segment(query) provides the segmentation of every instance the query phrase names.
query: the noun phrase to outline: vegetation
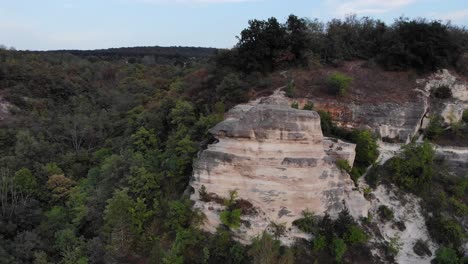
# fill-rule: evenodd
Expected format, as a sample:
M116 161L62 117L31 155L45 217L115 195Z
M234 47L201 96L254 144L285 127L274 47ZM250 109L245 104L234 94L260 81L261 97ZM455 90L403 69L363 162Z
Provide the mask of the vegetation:
M239 205L234 191L225 202L226 210L220 214L222 223L215 234L206 234L198 228L204 217L194 209L184 193L188 188L194 158L211 140L208 130L221 120L226 110L249 99L253 93L252 87L269 88L268 73L282 69L323 64L338 65L342 60L363 59L374 61L389 70L413 69L421 73L444 67L464 68L460 61L468 46L467 30L437 21L398 19L391 26L369 18L349 17L328 22L312 21L291 15L283 25L274 18L250 21L248 27L241 32L237 45L231 50L184 48L130 48L90 51L23 52L0 48L0 83L2 98L13 105L11 112L0 124L0 257L2 263L277 263L309 262L314 258L325 263L333 261L345 261L357 252L366 254L367 234L344 209L334 221L327 215L319 219L307 211L294 225L313 236L303 251L299 244L291 248L282 247L278 240L284 230L281 224L274 224L275 237L265 233L249 246L243 246L232 239L231 230L240 227L243 210ZM460 245L466 241L466 230L459 219L467 214L468 185L466 180L451 178L434 169L434 153L429 144L407 146L402 155L391 160L387 165L392 175L379 174L378 180L391 182L422 197L431 236L444 247L437 252L438 263L450 263L460 255ZM355 181L378 157L376 138L368 131L349 131L334 124L330 113L319 111L323 133L356 143L356 165L350 172ZM342 73L331 76L329 84L338 87L338 94L344 95L351 79ZM289 97L296 97L295 84L291 80L285 90ZM212 198L203 187L199 191L204 200ZM398 250L398 242L389 245L393 251ZM315 107L309 102L303 110L311 110ZM348 171L350 167L339 161L340 167ZM440 90L437 96L444 97L447 91ZM462 119L468 123L466 110ZM437 137L437 127L431 133Z
M452 97L452 93L450 88L447 86L443 86L436 88L433 93L436 98L441 99L447 99Z
M328 77L328 83L327 81L330 90L332 94L341 96L345 96L347 92L347 90L349 86L352 81L352 78L344 74L340 73L334 73Z
M404 146L402 155L394 158L390 162L392 173L391 179L396 185L403 189L413 191L417 193L422 191L431 181L433 174L434 150L430 143L426 141L422 144L411 143L411 144Z
M293 224L303 231L313 236L312 243L312 251L315 256L321 256L322 258L335 261L340 262L347 256L347 252L351 252L358 247L364 255L368 249L362 246L368 241L368 236L365 232L354 220L350 215L348 209L344 208L339 214L337 220L333 220L327 214L321 218L315 216L307 211L303 211L303 217L293 222Z
M304 105L303 110L314 110L314 106L313 102L309 101Z
M381 205L378 209L378 213L381 219L385 222L390 221L394 219L394 213L392 209L384 205Z

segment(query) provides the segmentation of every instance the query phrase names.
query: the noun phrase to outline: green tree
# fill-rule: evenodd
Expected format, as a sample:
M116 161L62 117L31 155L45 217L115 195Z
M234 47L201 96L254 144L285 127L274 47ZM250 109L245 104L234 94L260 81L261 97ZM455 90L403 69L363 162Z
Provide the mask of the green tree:
M342 262L343 257L347 250L347 247L345 242L343 239L335 238L332 243L332 250L334 258L335 256L335 261L340 262L338 263Z
M459 263L459 259L457 255L456 251L451 248L447 247L440 247L436 252L436 256L435 260L437 264L457 264Z

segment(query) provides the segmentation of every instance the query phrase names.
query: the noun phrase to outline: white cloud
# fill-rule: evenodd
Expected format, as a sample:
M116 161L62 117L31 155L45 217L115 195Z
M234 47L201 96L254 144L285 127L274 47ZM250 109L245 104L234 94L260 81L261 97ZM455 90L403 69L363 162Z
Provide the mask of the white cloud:
M335 10L334 13L338 15L355 14L378 14L396 10L403 7L412 4L417 0L329 0L328 2L331 7Z
M451 12L438 15L435 15L436 17L440 19L453 21L455 22L460 21L464 21L468 20L468 9L461 9L463 10L459 10Z
M212 4L233 3L248 2L259 1L257 0L128 0L132 2L151 3L158 4L160 3L169 4L173 3L178 4Z

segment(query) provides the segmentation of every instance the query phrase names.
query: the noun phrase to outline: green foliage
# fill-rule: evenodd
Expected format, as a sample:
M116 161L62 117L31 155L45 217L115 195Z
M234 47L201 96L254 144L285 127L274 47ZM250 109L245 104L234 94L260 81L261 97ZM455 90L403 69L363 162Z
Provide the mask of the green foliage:
M430 122L428 126L425 131L425 133L426 137L430 140L435 140L439 138L443 132L442 123L442 119L438 116L433 116L430 118Z
M391 179L396 185L402 188L416 192L422 191L432 179L433 173L434 150L430 143L426 141L422 144L412 143L403 147L403 153L389 161L392 170Z
M23 194L24 195L30 195L37 191L38 186L36 178L32 175L32 173L29 169L25 168L22 168L15 173L14 178L14 182L15 184Z
M303 110L314 110L314 103L310 101L309 101L304 105Z
M227 210L223 211L220 215L220 219L223 224L232 229L236 229L240 227L240 220L241 210L239 209L236 209L232 210Z
M357 166L367 167L373 164L377 159L379 155L378 146L376 142L376 138L370 131L366 130L356 130L352 132L352 140L356 145L356 157L355 162Z
M318 113L320 117L322 133L326 136L330 136L334 130L335 126L332 122L332 118L330 113L320 110L319 109Z
M350 225L346 233L345 234L344 239L348 245L351 245L364 243L367 241L368 237L364 231L362 229L355 225Z
M457 221L441 216L436 217L428 218L427 223L429 231L432 237L438 242L443 245L450 246L457 248L462 245L462 244L465 239L465 234L461 225Z
M463 112L462 119L464 122L468 124L468 110L464 110Z
M396 256L399 252L401 250L402 244L400 241L400 238L397 236L390 238L390 240L388 244L387 249L390 254L394 256Z
M313 241L313 243L312 250L315 252L319 252L323 250L327 247L327 241L325 236L320 234L318 235L317 235Z
M136 150L139 151L146 153L147 152L154 149L157 149L158 145L158 142L157 137L153 129L149 130L148 130L144 127L140 127L137 132L134 133L131 137L132 140Z
M287 85L285 89L285 95L290 98L294 98L296 93L296 89L294 81L291 80Z
M291 104L291 108L298 109L299 107L298 101L297 103L296 101Z
M347 247L345 242L343 239L335 238L332 243L333 251L333 256L335 257L335 261L340 263L342 260L347 250Z
M336 164L338 168L342 171L349 173L351 172L351 167L348 162L347 160L342 159L338 159L337 161L336 159Z
M451 248L447 247L441 247L436 251L436 255L435 262L438 264L457 264L459 263L459 259L455 250Z
M347 92L347 90L353 79L350 77L342 73L336 73L331 74L328 78L327 83L327 84L332 94L338 95L341 96L345 96Z
M380 217L383 221L390 221L394 219L394 213L392 209L384 205L380 205L378 209L378 213Z
M315 217L313 213L308 210L304 210L303 212L302 210L302 218L296 219L298 220L293 221L293 225L297 226L300 230L307 233L312 234L316 231L317 227L317 225Z

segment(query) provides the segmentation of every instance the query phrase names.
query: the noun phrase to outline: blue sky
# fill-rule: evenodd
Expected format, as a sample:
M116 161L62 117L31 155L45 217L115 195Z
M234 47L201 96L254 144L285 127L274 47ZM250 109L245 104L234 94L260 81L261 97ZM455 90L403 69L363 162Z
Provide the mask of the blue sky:
M282 22L291 13L301 17L318 18L325 21L331 18L340 18L352 13L361 16L370 16L391 23L393 19L403 15L410 17L423 17L450 20L455 24L468 26L468 0L326 0L322 1L312 0L0 0L0 44L19 49L39 50L62 49L90 49L132 46L200 46L224 48L230 48L237 42L235 37L246 26L249 19L264 19L275 15Z

